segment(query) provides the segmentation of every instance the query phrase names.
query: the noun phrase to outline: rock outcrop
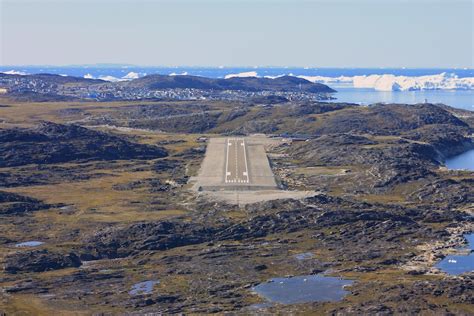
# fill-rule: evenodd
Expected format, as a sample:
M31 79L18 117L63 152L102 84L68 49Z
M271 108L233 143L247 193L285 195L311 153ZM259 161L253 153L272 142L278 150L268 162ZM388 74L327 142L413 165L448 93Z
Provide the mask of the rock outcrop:
M52 270L56 270L71 267L78 267L81 265L81 261L78 256L73 253L65 254L49 251L45 249L38 250L19 252L10 255L5 258L4 269L7 273L13 274L21 272L40 272Z
M20 166L30 164L43 164L62 163L72 161L108 160L129 159L152 159L165 157L168 153L161 147L133 143L120 137L92 130L76 125L65 125L48 122L44 122L35 128L25 129L16 128L4 130L0 130L0 156L4 159L0 160L0 167Z

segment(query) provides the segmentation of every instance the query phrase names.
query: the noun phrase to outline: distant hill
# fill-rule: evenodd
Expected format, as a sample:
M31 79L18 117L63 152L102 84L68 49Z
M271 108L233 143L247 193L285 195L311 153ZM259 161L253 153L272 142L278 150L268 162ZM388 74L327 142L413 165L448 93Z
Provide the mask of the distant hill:
M12 100L41 102L52 101L70 101L82 99L95 100L125 100L148 99L163 99L170 98L169 90L176 90L171 93L171 98L184 99L197 99L211 95L221 97L221 92L224 98L234 98L238 95L245 98L250 94L293 94L304 95L309 98L326 98L326 93L337 92L324 84L310 82L301 78L286 76L276 78L236 77L225 79L183 75L172 76L166 75L150 75L128 81L111 82L102 80L49 74L13 75L0 73L0 88L5 89ZM235 91L235 93L227 93L227 91Z
M67 85L71 84L78 85L103 85L136 88L144 88L152 90L173 89L179 88L183 89L187 88L207 90L231 90L254 91L274 91L297 92L324 93L332 93L336 91L323 84L317 83L313 83L305 79L289 76L284 76L272 79L270 78L245 77L235 77L227 79L219 79L195 76L185 75L170 76L168 75L150 75L129 81L113 82L109 82L98 79L90 79L78 77L49 74L15 75L0 73L0 82L14 79L22 82L29 81L41 82L50 85Z
M284 76L272 79L270 78L244 77L235 77L228 79L218 79L195 76L183 75L174 76L162 75L151 75L126 82L120 82L119 85L146 88L153 90L180 88L189 88L207 90L231 90L254 91L274 91L297 92L324 93L332 93L336 91L323 84L313 83L305 79L289 76Z
M89 79L80 77L68 76L64 76L53 74L38 74L26 75L10 74L0 73L0 80L8 80L15 79L20 81L33 80L37 81L41 81L47 84L69 84L73 83L76 84L80 83L85 84L99 84L107 82L100 79Z

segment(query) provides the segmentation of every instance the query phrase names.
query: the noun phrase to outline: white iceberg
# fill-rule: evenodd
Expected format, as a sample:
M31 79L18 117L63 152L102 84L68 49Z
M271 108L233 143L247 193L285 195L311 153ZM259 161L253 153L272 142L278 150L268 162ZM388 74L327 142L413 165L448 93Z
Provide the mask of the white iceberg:
M380 91L402 91L425 90L467 90L474 89L474 77L459 78L457 75L445 73L440 73L442 74L411 77L409 76L396 76L392 74L371 75L355 76L351 77L347 76L332 77L316 76L297 76L299 77L315 83L334 84L342 84L346 85L351 84L355 88L365 88L374 89Z
M180 76L180 75L184 76L188 75L188 72L184 71L186 72L183 72L179 74L180 73L176 73L174 72L169 74L169 76Z
M405 76L397 76L389 74L380 75L358 76L353 76L353 86L356 88L372 88L379 91L402 91L425 90L467 90L474 89L474 77L460 78L455 74L440 73L442 74L413 77Z
M13 70L9 70L11 71L2 72L2 73L10 75L27 75L27 73L25 72Z
M296 76L298 77L309 81L314 83L335 84L352 84L353 82L353 77L342 76L336 77L315 76L311 76L299 75L301 76Z
M121 81L124 79L120 79L109 75L104 76L100 76L97 78L92 75L89 73L83 76L86 79L98 79L111 82L116 82Z
M140 77L140 74L135 72L129 72L128 74L122 77L122 79L128 80L137 79Z
M228 79L236 77L241 77L239 78L248 77L257 77L258 75L256 71L248 71L250 72L245 72L234 74L229 74L224 77L226 79Z
M120 79L113 76L108 75L106 76L100 76L97 78L105 81L114 82L123 81L123 79Z

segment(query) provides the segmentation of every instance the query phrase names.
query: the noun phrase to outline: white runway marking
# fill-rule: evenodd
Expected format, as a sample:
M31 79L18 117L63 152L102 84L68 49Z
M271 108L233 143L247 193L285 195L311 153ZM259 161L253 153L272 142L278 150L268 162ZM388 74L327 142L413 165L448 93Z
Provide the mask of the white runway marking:
M225 179L225 183L249 183L249 174L248 169L246 147L245 140L242 138L231 138L227 139L226 154Z

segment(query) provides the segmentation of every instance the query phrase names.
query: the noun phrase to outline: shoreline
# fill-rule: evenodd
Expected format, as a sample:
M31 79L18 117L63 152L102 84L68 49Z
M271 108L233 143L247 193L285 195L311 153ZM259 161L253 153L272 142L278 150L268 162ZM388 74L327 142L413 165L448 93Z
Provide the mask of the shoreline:
M433 243L426 243L418 246L417 248L423 252L412 259L401 268L413 274L442 275L449 277L460 277L455 275L452 275L436 267L436 264L449 255L469 255L462 247L468 245L468 242L464 236L470 234L474 233L474 223L468 222L456 227L448 227L446 230L450 235L447 241L437 241ZM470 211L465 212L473 216L474 212Z

